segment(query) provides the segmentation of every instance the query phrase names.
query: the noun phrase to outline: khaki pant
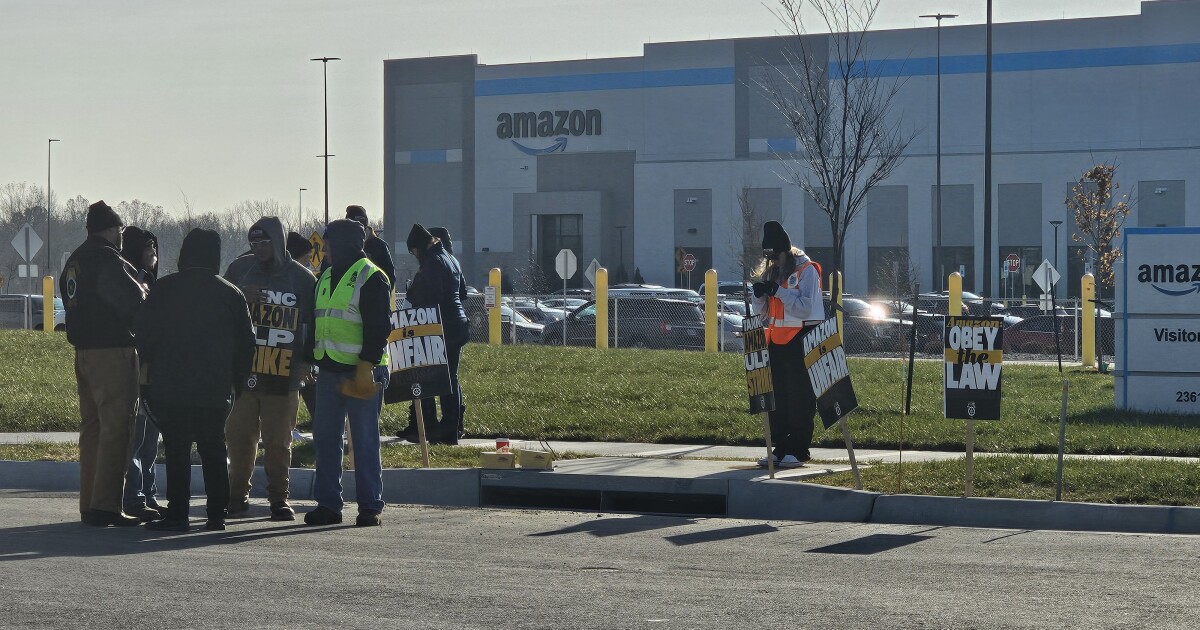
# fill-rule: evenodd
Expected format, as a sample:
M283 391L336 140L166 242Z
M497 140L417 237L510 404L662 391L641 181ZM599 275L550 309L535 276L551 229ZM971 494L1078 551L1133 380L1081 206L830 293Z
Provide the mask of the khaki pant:
M298 391L280 395L245 392L238 398L226 422L225 432L228 449L230 501L237 502L247 499L251 489L251 480L260 436L264 449L264 468L267 479L268 499L273 503L287 500L289 496L289 470L291 462L292 432L295 427L299 401Z
M138 406L138 358L135 348L76 349L75 366L81 418L80 435L80 512L92 509L121 513L126 470L130 457L131 433Z

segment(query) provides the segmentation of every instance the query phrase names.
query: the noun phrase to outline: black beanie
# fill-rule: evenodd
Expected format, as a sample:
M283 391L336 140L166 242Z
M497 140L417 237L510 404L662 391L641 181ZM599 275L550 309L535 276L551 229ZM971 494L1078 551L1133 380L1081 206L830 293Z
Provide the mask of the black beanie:
M324 238L330 257L331 265L338 269L349 265L362 256L362 251L365 241L365 230L359 223L343 219L330 222L326 227L324 234Z
M406 245L409 250L416 249L423 249L431 243L434 239L433 235L420 224L414 224L407 238Z
M216 231L200 228L194 228L184 238L178 259L178 267L180 271L197 268L209 271L215 274L219 273L221 260L221 237Z
M302 257L311 254L313 247L310 241L309 241L299 234L295 232L288 232L286 240L286 249L293 259L299 260Z
M366 227L369 223L369 219L366 211L364 207L360 205L351 205L346 208L346 218L356 221Z
M781 252L790 251L792 246L789 236L780 223L775 221L769 221L763 225L763 233L762 248L765 250L771 250L777 253Z
M89 234L99 232L110 228L124 225L123 221L115 211L102 200L100 200L88 206L88 212L86 220L86 229Z
M441 226L428 228L428 232L433 236L440 240L446 252L453 255L453 248L450 234L446 228Z

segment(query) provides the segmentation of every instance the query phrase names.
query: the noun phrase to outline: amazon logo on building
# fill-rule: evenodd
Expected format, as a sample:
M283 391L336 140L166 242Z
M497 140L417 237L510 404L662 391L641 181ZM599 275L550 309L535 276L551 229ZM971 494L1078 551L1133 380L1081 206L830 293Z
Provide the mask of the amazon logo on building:
M1142 283L1148 283L1153 288L1163 294L1174 296L1181 296L1193 293L1200 292L1200 264L1143 264L1138 267L1137 282ZM1160 284L1191 285L1186 288L1166 288L1158 286Z
M568 136L602 135L602 117L599 109L589 110L559 110L555 111L502 113L497 116L497 138L510 140L521 151L530 155L561 152L565 150ZM515 138L555 138L554 142L547 147L537 148L526 146L516 141Z

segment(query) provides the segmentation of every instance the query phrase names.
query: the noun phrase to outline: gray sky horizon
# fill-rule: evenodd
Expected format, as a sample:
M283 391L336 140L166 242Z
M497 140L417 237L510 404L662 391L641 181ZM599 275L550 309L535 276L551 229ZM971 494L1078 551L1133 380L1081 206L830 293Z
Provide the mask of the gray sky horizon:
M340 219L347 204L364 204L374 222L383 216L383 60L396 58L475 54L488 65L588 58L641 56L644 43L777 35L781 28L768 5L756 0L610 0L602 4L571 0L447 0L439 4L412 0L291 0L175 2L56 0L0 0L0 49L5 87L0 93L0 184L23 181L45 187L48 137L63 140L53 146L52 183L55 199L79 196L114 203L139 199L182 214L185 196L195 211L220 211L241 201L274 199L294 208L302 186L306 218L323 213L323 144L321 64L311 57L342 57L329 66L330 213ZM1138 14L1139 0L1008 0L995 3L994 20L1005 22ZM916 16L940 11L962 14L945 25L983 23L983 0L884 0L873 28L890 29L932 25Z

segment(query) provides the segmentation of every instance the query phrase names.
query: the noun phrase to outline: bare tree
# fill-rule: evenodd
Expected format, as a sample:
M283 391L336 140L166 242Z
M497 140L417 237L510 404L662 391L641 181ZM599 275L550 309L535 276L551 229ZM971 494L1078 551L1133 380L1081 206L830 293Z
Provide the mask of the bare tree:
M737 197L739 213L733 218L729 233L729 255L735 262L735 270L742 281L748 281L761 259L761 239L762 223L747 182L743 182L738 191Z
M884 81L881 63L871 58L867 35L881 0L778 0L776 15L786 27L781 63L768 63L771 70L759 86L782 115L798 142L798 154L783 160L787 179L814 199L829 220L834 252L834 270L843 270L845 242L848 228L862 211L868 192L895 172L917 132L904 130L901 117L891 110L903 84L901 80ZM827 38L809 36L801 13L810 4L829 34ZM820 44L825 50L813 49Z
M1130 211L1128 194L1112 204L1114 192L1120 187L1115 178L1115 166L1103 163L1094 166L1085 172L1072 188L1071 194L1066 200L1066 206L1073 214L1076 224L1076 230L1071 239L1086 246L1089 259L1093 262L1097 278L1102 286L1112 288L1114 281L1114 263L1121 256L1120 248L1113 246Z

